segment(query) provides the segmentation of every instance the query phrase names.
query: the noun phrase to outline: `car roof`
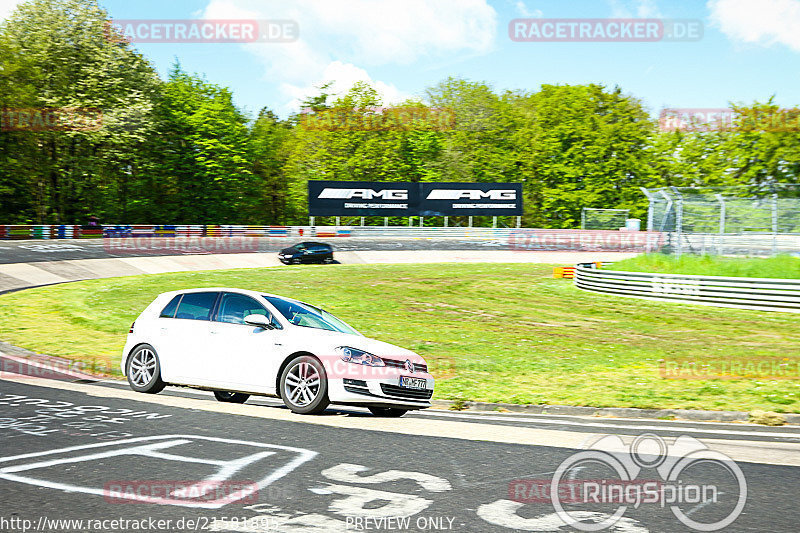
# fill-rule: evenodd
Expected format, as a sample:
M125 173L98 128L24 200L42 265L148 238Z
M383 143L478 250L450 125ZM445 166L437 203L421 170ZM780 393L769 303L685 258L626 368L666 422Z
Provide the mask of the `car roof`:
M330 245L326 243L314 241L303 241L292 246L302 245L307 246L323 246L330 247Z
M289 297L258 291L229 287L203 287L201 288L193 288L170 291L161 294L158 296L174 296L179 294L203 292L231 292L243 294L255 297L266 296L274 297L299 302L301 301Z

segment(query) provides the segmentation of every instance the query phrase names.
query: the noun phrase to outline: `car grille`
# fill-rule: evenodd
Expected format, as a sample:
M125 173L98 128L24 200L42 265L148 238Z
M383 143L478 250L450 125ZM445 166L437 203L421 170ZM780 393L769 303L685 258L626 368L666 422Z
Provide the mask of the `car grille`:
M380 384L383 393L389 396L393 396L411 399L426 400L431 398L434 390L428 389L424 390L410 389L394 385L384 384Z
M349 379L345 378L343 381L344 389L348 392L358 394L370 394L366 381L362 380Z
M390 359L382 359L387 367L390 367L403 369L406 361L402 361ZM427 372L427 365L419 363L414 363L415 372L419 372L423 373Z

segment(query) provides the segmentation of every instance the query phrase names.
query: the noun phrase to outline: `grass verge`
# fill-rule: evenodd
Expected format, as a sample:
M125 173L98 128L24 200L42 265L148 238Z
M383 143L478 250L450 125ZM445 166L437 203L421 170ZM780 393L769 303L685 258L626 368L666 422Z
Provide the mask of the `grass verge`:
M615 262L610 268L614 270L711 276L744 277L777 278L800 278L800 258L788 255L783 255L767 258L754 258L684 255L679 258L671 255L659 254L647 254Z
M800 412L800 380L736 379L663 379L659 370L660 361L753 361L777 358L793 366L800 363L797 347L800 325L797 315L702 307L622 298L577 291L569 281L551 279L551 265L464 264L427 265L340 265L332 267L271 268L165 274L96 280L32 289L0 296L0 339L42 353L86 361L108 358L117 364L129 325L157 293L180 288L226 286L254 289L295 297L322 306L370 336L414 350L426 358L438 380L435 398L474 401L569 405Z

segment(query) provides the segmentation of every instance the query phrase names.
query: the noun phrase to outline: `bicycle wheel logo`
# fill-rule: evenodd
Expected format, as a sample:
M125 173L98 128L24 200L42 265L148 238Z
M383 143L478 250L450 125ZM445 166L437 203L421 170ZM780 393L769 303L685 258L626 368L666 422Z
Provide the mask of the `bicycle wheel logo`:
M671 445L655 434L644 434L637 437L627 446L618 435L603 436L588 449L574 454L561 463L553 475L550 488L550 498L557 514L565 524L581 531L600 531L614 526L631 508L636 509L643 504L653 504L668 507L674 516L686 526L697 531L717 531L733 523L743 510L747 497L746 481L740 467L726 455L710 449L696 438L680 435ZM585 505L615 505L613 512L600 514L587 514ZM565 497L564 486L569 487L571 496ZM591 523L584 519L590 515L596 517ZM650 476L643 473L655 471L655 475ZM601 477L595 474L599 471L605 472Z

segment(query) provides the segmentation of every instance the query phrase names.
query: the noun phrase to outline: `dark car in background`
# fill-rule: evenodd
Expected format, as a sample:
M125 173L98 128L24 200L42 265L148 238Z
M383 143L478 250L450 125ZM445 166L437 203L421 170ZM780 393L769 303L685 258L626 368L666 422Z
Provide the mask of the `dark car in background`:
M278 255L281 262L285 264L314 263L331 263L334 261L333 256L333 250L331 246L327 244L318 242L302 242L280 251Z

